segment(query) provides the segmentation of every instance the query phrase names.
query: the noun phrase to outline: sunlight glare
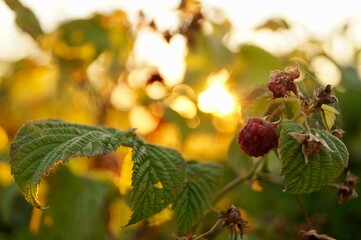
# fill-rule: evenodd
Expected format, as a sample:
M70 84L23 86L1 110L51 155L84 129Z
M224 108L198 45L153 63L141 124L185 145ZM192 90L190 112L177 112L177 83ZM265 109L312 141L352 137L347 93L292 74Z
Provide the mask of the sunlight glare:
M166 94L167 93L165 88L163 84L159 82L153 82L153 83L148 85L145 90L146 90L147 95L152 99L157 100L163 99Z
M325 57L321 56L316 56L318 57L313 58L311 62L311 65L314 70L316 76L321 85L325 86L330 83L332 87L336 86L340 83L341 79L341 73L339 69L332 61Z
M353 45L352 40L349 36L341 35L336 35L331 38L328 39L323 46L326 53L338 64L344 66L351 65L354 60L355 56L354 57L355 52L354 43Z
M216 116L224 116L230 114L234 110L235 106L234 100L232 96L223 85L227 81L229 74L226 69L222 69L222 70L214 74L212 74L207 78L207 82L210 84L209 88L204 91L199 95L198 100L198 107L201 111L206 113L210 113Z
M4 187L9 185L13 180L13 178L11 172L10 165L6 162L4 162L0 161L0 173L1 171L0 178L0 187Z
M8 136L5 130L5 129L0 126L0 149L5 148L7 146L8 142Z
M123 111L127 111L133 107L136 101L137 97L137 96L133 89L132 89L125 84L123 83L119 83L113 90L110 97L110 101L113 106L117 109Z
M107 80L111 80L108 78L110 78L107 74L107 70L111 62L110 55L105 53L102 53L87 67L86 72L88 78L90 83L95 89L100 90L105 87Z
M119 188L120 192L120 194L124 195L130 190L132 186L131 185L132 169L134 164L132 160L132 154L131 150L129 150L121 165L119 167L120 172L120 176L119 177L115 183L118 188Z
M135 88L146 86L147 80L151 74L152 69L144 67L142 68L137 68L131 71L128 76L127 79L127 81L130 87Z
M149 133L155 130L157 127L159 123L159 119L154 116L146 107L142 106L137 106L132 108L129 114L129 120L132 128L137 128L137 133L141 135L144 135Z
M138 33L134 46L134 62L140 66L144 65L153 66L157 68L159 72L164 78L164 83L168 86L173 86L182 82L185 73L186 65L185 57L187 53L186 40L184 37L179 34L174 35L171 39L169 43L165 40L161 34L149 28L143 28Z
M222 117L214 117L212 122L213 126L217 129L217 131L224 133L233 133L236 131L239 124L239 116L238 118L236 114L228 116L226 118Z
M221 84L219 85L225 84L229 77L229 74L227 70L225 69L223 69L215 73L211 73L207 78L207 83L211 85L214 84Z
M155 214L147 219L149 226L158 226L168 221L170 221L174 213L175 212L171 210L171 205L169 205L161 211Z
M172 109L178 113L181 116L188 119L192 119L196 116L197 112L197 109L195 105L188 97L184 96L177 96L170 104L171 109Z

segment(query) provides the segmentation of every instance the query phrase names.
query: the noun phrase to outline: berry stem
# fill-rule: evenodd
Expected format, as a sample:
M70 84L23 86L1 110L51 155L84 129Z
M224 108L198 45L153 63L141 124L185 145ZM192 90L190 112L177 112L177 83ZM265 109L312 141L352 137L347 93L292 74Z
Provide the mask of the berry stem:
M213 225L211 229L206 232L205 232L194 238L192 239L194 240L198 240L212 233L220 222L222 221L222 219L218 219L218 221Z
M254 175L255 171L257 170L259 166L262 162L264 158L262 157L256 162L251 170L244 176L239 176L230 182L226 185L219 191L215 197L212 202L213 204L217 202L224 194L239 184L247 180L251 179Z
M271 112L269 120L271 121L274 117L276 115L284 110L284 108L283 104L281 105L279 105L276 109Z
M261 178L263 180L267 180L272 183L279 185L283 185L284 178L278 175L270 173L264 172L258 172L257 175L257 177Z
M298 205L303 213L308 224L311 229L313 229L313 225L311 220L304 206L300 200L298 195L294 195L294 197Z
M311 132L310 127L308 123L308 121L307 117L308 117L306 113L303 111L302 112L303 117L304 115L305 121L305 126L307 130L308 134L309 133Z

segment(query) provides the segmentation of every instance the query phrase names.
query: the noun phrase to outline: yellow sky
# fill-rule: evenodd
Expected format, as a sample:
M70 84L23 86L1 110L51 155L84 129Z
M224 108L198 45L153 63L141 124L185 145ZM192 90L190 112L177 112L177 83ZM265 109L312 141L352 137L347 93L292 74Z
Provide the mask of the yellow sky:
M310 36L325 40L345 23L349 20L353 23L350 30L351 40L356 46L361 47L361 10L361 1L355 0L333 1L323 1L305 0L301 1L277 0L254 0L250 1L228 0L201 0L207 9L219 8L223 10L234 25L234 30L229 37L230 47L243 43L251 42L277 54L283 54L307 40ZM56 1L40 0L21 0L22 3L32 9L37 16L44 30L48 32L54 30L60 22L71 19L88 17L95 12L107 13L117 9L125 9L131 17L135 17L140 8L148 15L157 18L166 28L168 23L174 21L174 16L168 11L178 6L179 0L91 0L87 1L61 0ZM1 0L0 2L0 37L1 41L0 48L0 61L9 61L16 60L29 55L34 55L38 53L36 46L31 39L14 26L14 15ZM294 29L290 32L272 36L264 32L254 33L252 29L270 17L284 17L291 23ZM349 42L342 45L342 38L339 44L342 52Z

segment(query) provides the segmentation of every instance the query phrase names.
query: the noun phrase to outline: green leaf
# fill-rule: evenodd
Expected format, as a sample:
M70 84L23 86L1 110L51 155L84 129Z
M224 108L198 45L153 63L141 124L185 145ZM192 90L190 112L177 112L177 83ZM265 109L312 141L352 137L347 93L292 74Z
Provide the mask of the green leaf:
M15 12L16 17L15 19L16 23L20 29L27 33L35 40L36 40L38 36L43 35L44 33L37 18L33 12L28 8L23 5L22 5L21 1L15 0L5 0L4 2L6 3L9 8Z
M174 206L177 223L178 233L181 237L208 212L211 210L211 202L212 198L219 186L223 170L220 164L212 163L206 163L188 162L187 167L187 181L186 185Z
M30 122L21 127L16 136L15 140L11 145L9 157L10 157L11 170L16 182L19 186L21 191L26 199L34 206L41 209L37 194L41 178L43 175L48 173L55 164L67 162L71 158L82 156L86 156L90 157L99 154L105 154L115 150L121 145L131 146L134 136L134 130L124 131L120 131L116 129L98 126L85 125L69 123L57 120L44 120Z
M285 191L292 194L310 193L318 190L330 183L347 167L349 154L345 146L341 140L326 131L318 129L311 129L311 132L316 135L318 134L319 138L323 139L332 150L331 151L324 147L321 147L319 153L313 156L309 156L308 164L305 163L304 156L302 152L302 144L289 135L290 132L293 132L302 134L306 133L306 129L302 126L291 120L284 120L280 126L280 136L278 149L282 165L282 174L285 178L284 182L285 186Z
M42 212L40 229L39 234L43 240L49 240L53 239L62 240L74 239L81 240L88 240L105 239L107 232L107 212L103 210L106 205L110 191L115 187L111 181L107 180L99 180L95 175L78 176L72 173L67 167L63 166L58 168L56 172L49 179L50 187L47 199L51 207L46 211Z
M175 201L183 189L185 182L185 170L186 166L185 161L178 151L171 149L143 143L139 141L135 141L133 148L132 157L134 162L132 178L132 189L130 199L133 213L127 225L127 226L147 218L159 212L168 205L175 202Z

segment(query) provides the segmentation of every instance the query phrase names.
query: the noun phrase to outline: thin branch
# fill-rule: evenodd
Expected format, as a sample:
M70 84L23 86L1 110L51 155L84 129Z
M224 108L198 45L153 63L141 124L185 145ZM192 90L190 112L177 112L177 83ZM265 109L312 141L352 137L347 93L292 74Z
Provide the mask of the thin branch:
M212 233L220 222L222 221L222 219L218 219L218 221L213 225L211 229L204 233L203 233L200 235L194 238L193 240L198 240Z
M224 194L239 184L253 177L254 174L257 169L261 163L263 159L264 158L260 158L255 164L251 170L244 176L240 176L230 182L226 185L219 191L215 197L212 202L213 204L219 200Z
M275 184L282 185L283 185L284 178L278 175L270 173L262 172L258 172L257 175L259 177L263 180L267 180Z
M298 195L294 195L294 197L298 205L303 213L308 224L311 229L313 229L313 225L311 220L304 206L300 200Z
M270 116L270 120L272 120L276 114L277 114L283 111L285 107L282 105L284 104L280 105L276 108L276 109L271 112Z
M304 116L305 120L305 126L306 128L308 133L312 132L310 130L310 126L309 126L307 117L308 117L306 113L303 111L300 113Z

